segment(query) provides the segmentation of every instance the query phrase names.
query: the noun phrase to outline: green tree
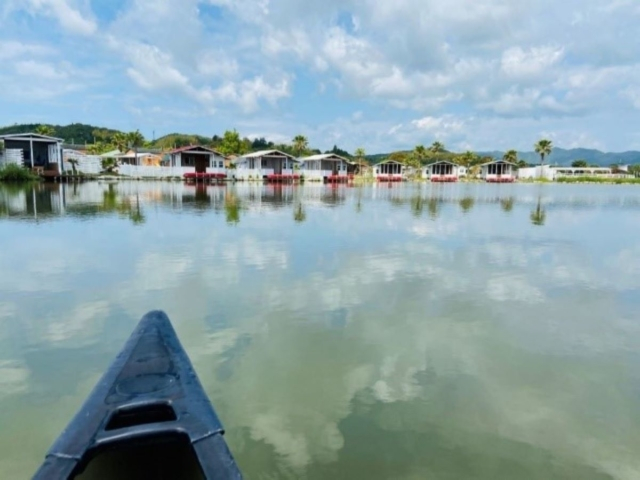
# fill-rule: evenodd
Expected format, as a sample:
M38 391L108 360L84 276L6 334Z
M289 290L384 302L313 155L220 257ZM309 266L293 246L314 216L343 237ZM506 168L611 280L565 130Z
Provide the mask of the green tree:
M578 159L580 160L576 160L571 163L571 167L576 168L584 168L588 167L588 162L585 160L584 160Z
M41 124L35 129L35 133L46 136L52 136L55 134L55 130L52 126L48 125Z
M354 154L356 158L356 159L361 161L365 159L366 153L365 149L362 147L360 147L355 150Z
M432 143L428 150L435 154L446 152L444 144L438 141L436 141Z
M308 147L308 139L303 135L299 134L294 137L292 141L292 148L298 157L302 156L303 153L307 151Z
M477 163L479 159L478 155L471 151L467 151L457 157L457 161L464 166L468 168Z
M222 154L226 156L234 154L241 155L247 151L244 143L240 137L239 133L235 129L231 131L229 130L225 131L223 137L218 146L218 149Z
M551 154L553 147L552 141L547 139L540 139L534 146L535 152L539 154L541 159L540 166L543 166L545 157Z
M128 135L121 132L116 132L112 137L111 143L113 147L123 153L128 149Z
M502 158L504 161L516 164L518 163L518 153L517 151L512 149L505 152Z
M422 145L420 144L415 147L413 151L413 154L420 164L422 164L425 162L428 155L427 149Z

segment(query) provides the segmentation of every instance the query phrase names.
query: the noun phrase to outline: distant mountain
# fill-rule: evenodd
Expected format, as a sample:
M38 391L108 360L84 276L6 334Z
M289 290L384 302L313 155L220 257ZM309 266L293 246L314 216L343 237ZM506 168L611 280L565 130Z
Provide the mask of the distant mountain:
M584 160L590 165L608 166L612 164L633 164L640 163L640 152L636 151L630 151L618 153L606 153L598 150L581 148L571 149L554 148L551 154L545 158L545 163L551 165L566 166L570 166L573 161L578 160ZM540 156L534 152L518 152L518 157L530 164L538 164L540 160ZM490 156L496 158L502 158L505 152L497 151L492 151L488 152L477 152L482 156Z

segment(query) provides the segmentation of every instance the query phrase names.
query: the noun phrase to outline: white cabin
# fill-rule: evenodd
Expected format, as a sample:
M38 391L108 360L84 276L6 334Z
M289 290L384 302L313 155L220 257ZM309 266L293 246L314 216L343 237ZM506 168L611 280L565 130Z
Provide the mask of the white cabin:
M439 161L423 167L422 172L422 178L429 180L432 182L457 182L460 177L466 175L466 169L465 167L450 161Z
M490 162L481 165L481 178L487 182L492 183L510 183L515 181L516 177L516 164L501 159Z
M225 159L223 155L217 151L207 147L195 145L179 148L169 152L170 166L174 168L180 167L185 171L182 173L213 174L226 177L227 170L225 166Z
M293 179L300 176L300 161L293 156L277 150L264 150L243 155L235 159L236 168L234 174L235 178L239 180L267 180L275 177Z
M403 163L393 160L385 160L373 166L374 171L374 175L378 181L402 181L406 173L406 167Z
M32 133L26 133L22 134L14 134L0 135L0 143L2 147L0 151L0 165L7 163L18 163L30 168L38 168L44 170L53 170L62 171L62 146L63 140L58 138Z
M307 180L317 180L328 181L338 177L342 177L347 178L349 161L345 158L333 153L323 154L314 155L300 159L301 165L301 170Z

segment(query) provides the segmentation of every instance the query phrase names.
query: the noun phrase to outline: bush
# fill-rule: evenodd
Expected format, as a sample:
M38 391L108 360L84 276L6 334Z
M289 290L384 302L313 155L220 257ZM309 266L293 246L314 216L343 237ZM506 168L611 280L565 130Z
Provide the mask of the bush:
M561 177L557 179L557 183L591 183L614 184L640 184L640 178L612 178L592 176L581 176L577 177Z
M19 165L15 164L8 164L0 168L0 181L5 182L24 182L37 181L41 179L29 170Z

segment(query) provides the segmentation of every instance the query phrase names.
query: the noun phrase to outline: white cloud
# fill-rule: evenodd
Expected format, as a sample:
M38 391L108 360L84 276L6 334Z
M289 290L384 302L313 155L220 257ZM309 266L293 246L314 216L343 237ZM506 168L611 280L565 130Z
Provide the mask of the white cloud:
M542 47L532 48L526 51L519 47L513 47L505 51L502 56L501 63L502 70L508 77L516 79L530 79L533 77L538 77L549 73L549 69L561 60L564 52L563 47Z
M71 33L82 35L93 35L97 30L97 24L92 18L88 18L85 12L80 12L75 6L75 0L28 0L29 5L34 13L40 13L55 18L64 29Z
M9 41L0 41L0 60L23 59L31 57L38 57L50 55L53 55L57 52L52 48L46 45L31 43L26 43L19 41L7 40Z

